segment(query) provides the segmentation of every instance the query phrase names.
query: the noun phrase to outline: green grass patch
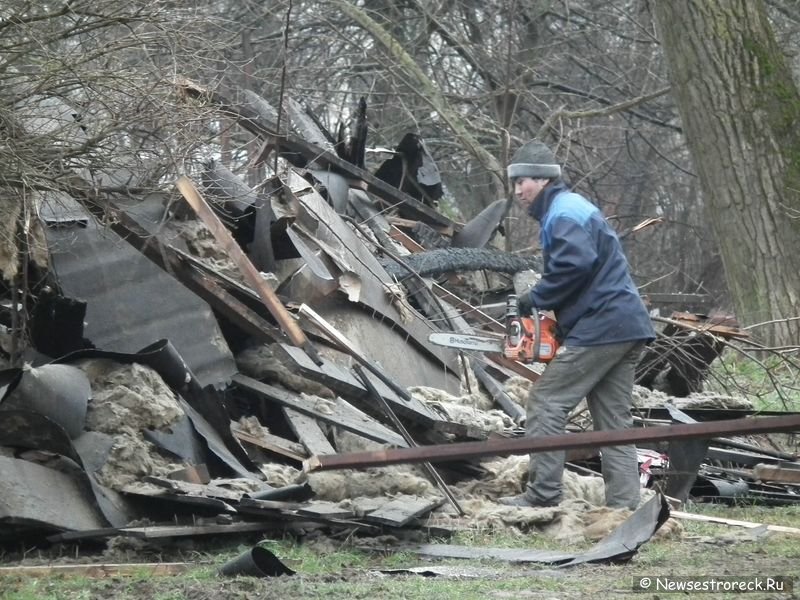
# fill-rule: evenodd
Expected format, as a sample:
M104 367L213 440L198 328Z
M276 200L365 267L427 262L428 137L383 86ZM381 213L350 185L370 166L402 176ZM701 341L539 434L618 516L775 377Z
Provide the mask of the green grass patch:
M746 357L727 349L711 366L705 388L711 391L732 395L744 396L752 401L755 409L765 411L800 411L800 368L796 360L775 355L763 357Z
M221 546L212 552L194 554L198 567L182 574L154 576L145 571L125 576L96 579L79 576L0 577L0 597L4 600L79 600L111 597L121 600L156 600L246 598L329 598L387 600L489 598L564 597L629 597L633 580L642 574L695 576L706 575L794 574L800 554L800 539L779 533L748 539L746 528L682 520L684 532L681 539L653 540L643 546L633 560L623 565L590 565L558 570L549 565L513 564L485 559L467 560L429 560L410 552L360 551L348 540L310 540L302 543L290 538L264 540L260 543L298 572L296 576L268 579L246 578L221 579L216 568L251 547L243 544ZM569 547L540 535L521 534L511 529L480 529L460 533L446 543L483 547L523 548L578 551L592 544ZM733 506L702 504L689 507L690 512L800 528L800 507ZM461 577L428 577L416 574L390 574L381 572L421 566L457 568Z

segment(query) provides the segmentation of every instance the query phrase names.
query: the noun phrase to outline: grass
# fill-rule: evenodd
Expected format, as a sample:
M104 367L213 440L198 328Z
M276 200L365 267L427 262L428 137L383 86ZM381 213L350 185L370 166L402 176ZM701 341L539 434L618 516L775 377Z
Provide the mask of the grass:
M751 400L755 408L762 411L800 411L800 370L795 359L782 358L775 355L764 357L746 357L727 349L711 366L705 387L709 390L727 394L744 396Z
M684 520L683 539L653 540L643 546L631 562L623 565L588 565L561 570L545 565L522 565L486 560L426 560L411 552L363 552L344 541L335 546L319 542L299 543L291 538L263 540L262 544L297 572L297 576L268 579L246 578L222 579L215 569L251 546L240 544L220 547L213 552L195 555L203 564L180 575L152 576L145 573L102 579L57 576L34 578L19 576L0 576L0 597L4 600L78 600L111 597L122 600L143 600L283 598L319 598L411 600L490 598L580 598L601 596L605 599L630 596L634 580L643 575L671 575L680 576L765 574L782 575L796 573L800 552L800 539L777 533L751 540L747 529ZM524 535L505 529L494 531L483 530L460 533L447 543L481 546L581 550L588 545L566 547L542 536ZM800 507L767 508L755 506L696 505L691 511L717 516L800 527ZM417 566L458 568L462 577L426 577L418 574L390 575L381 571ZM760 596L748 593L748 600Z

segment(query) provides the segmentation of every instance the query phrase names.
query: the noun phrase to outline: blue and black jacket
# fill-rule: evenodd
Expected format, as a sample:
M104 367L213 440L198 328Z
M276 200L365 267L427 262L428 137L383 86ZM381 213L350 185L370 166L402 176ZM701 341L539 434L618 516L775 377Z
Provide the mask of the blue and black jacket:
M561 180L547 186L529 208L529 214L540 223L540 238L544 262L544 270L541 280L529 291L534 306L539 309L554 311L559 325L560 335L567 346L592 346L640 340L651 341L655 336L650 318L633 281L619 239L598 208L582 196L569 190Z

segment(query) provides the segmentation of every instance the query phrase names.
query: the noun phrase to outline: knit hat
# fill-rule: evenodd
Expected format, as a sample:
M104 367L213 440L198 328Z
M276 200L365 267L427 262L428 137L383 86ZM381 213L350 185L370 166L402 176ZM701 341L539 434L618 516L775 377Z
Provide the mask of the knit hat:
M558 179L561 175L561 167L556 163L554 154L546 145L537 140L531 140L518 149L514 154L507 168L508 179L519 177L529 177L539 179Z

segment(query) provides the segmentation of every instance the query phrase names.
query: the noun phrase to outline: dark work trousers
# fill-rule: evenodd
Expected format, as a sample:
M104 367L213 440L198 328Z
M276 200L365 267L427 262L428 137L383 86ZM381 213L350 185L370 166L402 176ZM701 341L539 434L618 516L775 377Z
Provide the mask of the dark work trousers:
M639 341L621 343L587 347L567 347L548 365L540 379L531 386L527 407L526 436L533 438L564 434L568 415L585 396L595 430L613 430L631 428L633 422L631 413L634 370L644 344ZM634 445L601 448L602 472L605 485L606 505L617 508L634 508L638 505L640 493L637 453ZM555 504L561 501L565 451L531 454L526 496L534 503Z

